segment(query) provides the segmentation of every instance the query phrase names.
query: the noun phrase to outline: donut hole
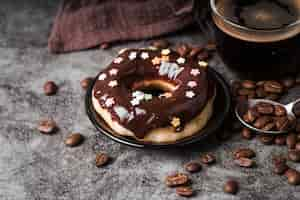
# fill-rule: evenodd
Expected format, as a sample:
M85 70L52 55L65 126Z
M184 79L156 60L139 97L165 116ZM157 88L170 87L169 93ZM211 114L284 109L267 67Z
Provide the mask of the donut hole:
M167 92L172 93L177 88L176 85L166 81L162 80L141 80L143 81L138 81L133 83L132 88L133 91L138 90L145 92L143 93L151 94L154 96L158 96Z

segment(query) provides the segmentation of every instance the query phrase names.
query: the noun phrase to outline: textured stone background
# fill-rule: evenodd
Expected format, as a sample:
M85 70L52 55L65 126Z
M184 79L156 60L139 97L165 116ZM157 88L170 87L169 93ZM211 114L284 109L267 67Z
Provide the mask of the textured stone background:
M84 93L80 87L79 80L86 76L93 76L110 61L119 49L129 46L136 47L142 47L149 44L145 41L121 44L107 51L97 49L61 55L52 55L47 52L46 45L52 19L58 6L59 0L44 1L36 0L27 1L1 0L0 5L0 157L0 200L30 200L34 199L65 200L69 199L78 200L123 200L127 199L136 200L165 200L182 199L176 195L174 190L166 187L163 183L164 177L170 172L177 170L181 171L184 163L193 159L197 159L202 152L213 151L217 156L217 164L210 167L204 167L203 171L191 176L194 183L193 187L197 192L195 199L211 199L271 200L300 199L300 187L289 186L283 177L273 175L271 171L271 161L272 155L286 152L286 148L274 146L264 146L255 140L249 141L242 140L237 133L229 140L222 143L216 141L214 137L210 138L203 144L199 144L192 148L187 148L165 151L136 149L121 145L99 135L86 116L84 109ZM256 160L259 165L254 169L242 169L234 165L231 161L231 151L238 146L250 147L256 150L257 154ZM36 130L36 124L42 117L53 117L58 123L61 130L53 136L40 135ZM196 28L167 37L172 41L199 43L204 42L201 34ZM83 145L75 148L65 148L63 140L70 131L79 131L87 137ZM222 193L223 182L228 178L237 179L240 183L240 191L236 197ZM97 151L107 151L114 159L112 164L100 169L96 168L93 163ZM50 97L43 96L42 85L47 80L54 80L59 84L60 88L58 95ZM229 81L233 77L216 58L214 67L224 74ZM294 95L286 100L296 97L300 97L299 92L295 89ZM290 164L300 171L300 166Z

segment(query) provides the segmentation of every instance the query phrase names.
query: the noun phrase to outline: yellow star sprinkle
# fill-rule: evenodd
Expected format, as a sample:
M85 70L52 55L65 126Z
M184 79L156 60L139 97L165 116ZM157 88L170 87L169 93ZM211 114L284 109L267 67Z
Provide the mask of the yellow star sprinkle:
M181 119L177 117L173 117L171 123L172 126L175 127L179 127L181 123L180 120Z
M152 60L152 64L155 65L157 65L161 63L161 59L158 57L154 57Z

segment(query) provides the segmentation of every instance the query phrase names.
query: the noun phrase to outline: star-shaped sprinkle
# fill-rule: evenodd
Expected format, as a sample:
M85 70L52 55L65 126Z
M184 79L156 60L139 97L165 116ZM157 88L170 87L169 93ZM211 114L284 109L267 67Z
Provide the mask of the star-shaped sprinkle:
M142 52L141 54L141 58L145 60L149 58L149 53L147 52Z
M186 97L189 98L193 98L195 95L196 94L192 91L187 91L185 94Z
M161 52L162 55L169 55L171 53L170 49L163 49Z
M178 64L184 64L186 60L185 58L181 57L180 57L176 60Z
M109 88L110 87L112 87L112 88L117 86L118 84L119 83L115 80L111 81L108 83Z
M180 118L176 117L173 117L171 121L171 125L174 127L179 127L181 123Z
M192 69L190 73L191 75L196 76L200 74L200 70L198 69Z
M161 62L162 61L168 62L169 60L169 56L162 56L161 58Z
M204 67L204 68L208 66L208 63L204 61L199 61L198 63L200 67Z
M117 75L118 71L118 69L114 68L110 70L109 73L111 75Z
M105 105L106 107L110 107L115 104L114 98L112 97L107 99L106 98Z
M106 79L107 75L104 73L103 73L99 75L98 80L101 80L102 81Z
M131 60L134 60L137 56L137 52L130 52L129 56L127 57Z
M159 65L161 63L161 59L158 57L154 57L152 60L152 64L155 65Z
M190 81L187 83L188 87L193 88L197 86L197 82L195 81Z
M132 106L135 106L140 104L140 101L136 98L135 98L130 101L130 102Z
M123 58L122 57L119 57L115 58L113 62L116 64L120 64L123 60Z

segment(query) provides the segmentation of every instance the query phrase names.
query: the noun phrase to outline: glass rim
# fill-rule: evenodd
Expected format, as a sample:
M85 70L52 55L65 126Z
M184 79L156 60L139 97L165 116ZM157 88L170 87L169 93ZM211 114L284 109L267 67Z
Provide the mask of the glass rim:
M210 6L213 12L219 17L226 23L237 28L242 29L248 31L265 32L276 32L291 28L296 27L294 26L300 25L300 18L298 19L294 22L287 25L283 26L279 28L263 29L257 29L244 26L237 23L232 20L229 19L225 17L217 10L216 5L216 1L218 0L210 0Z

